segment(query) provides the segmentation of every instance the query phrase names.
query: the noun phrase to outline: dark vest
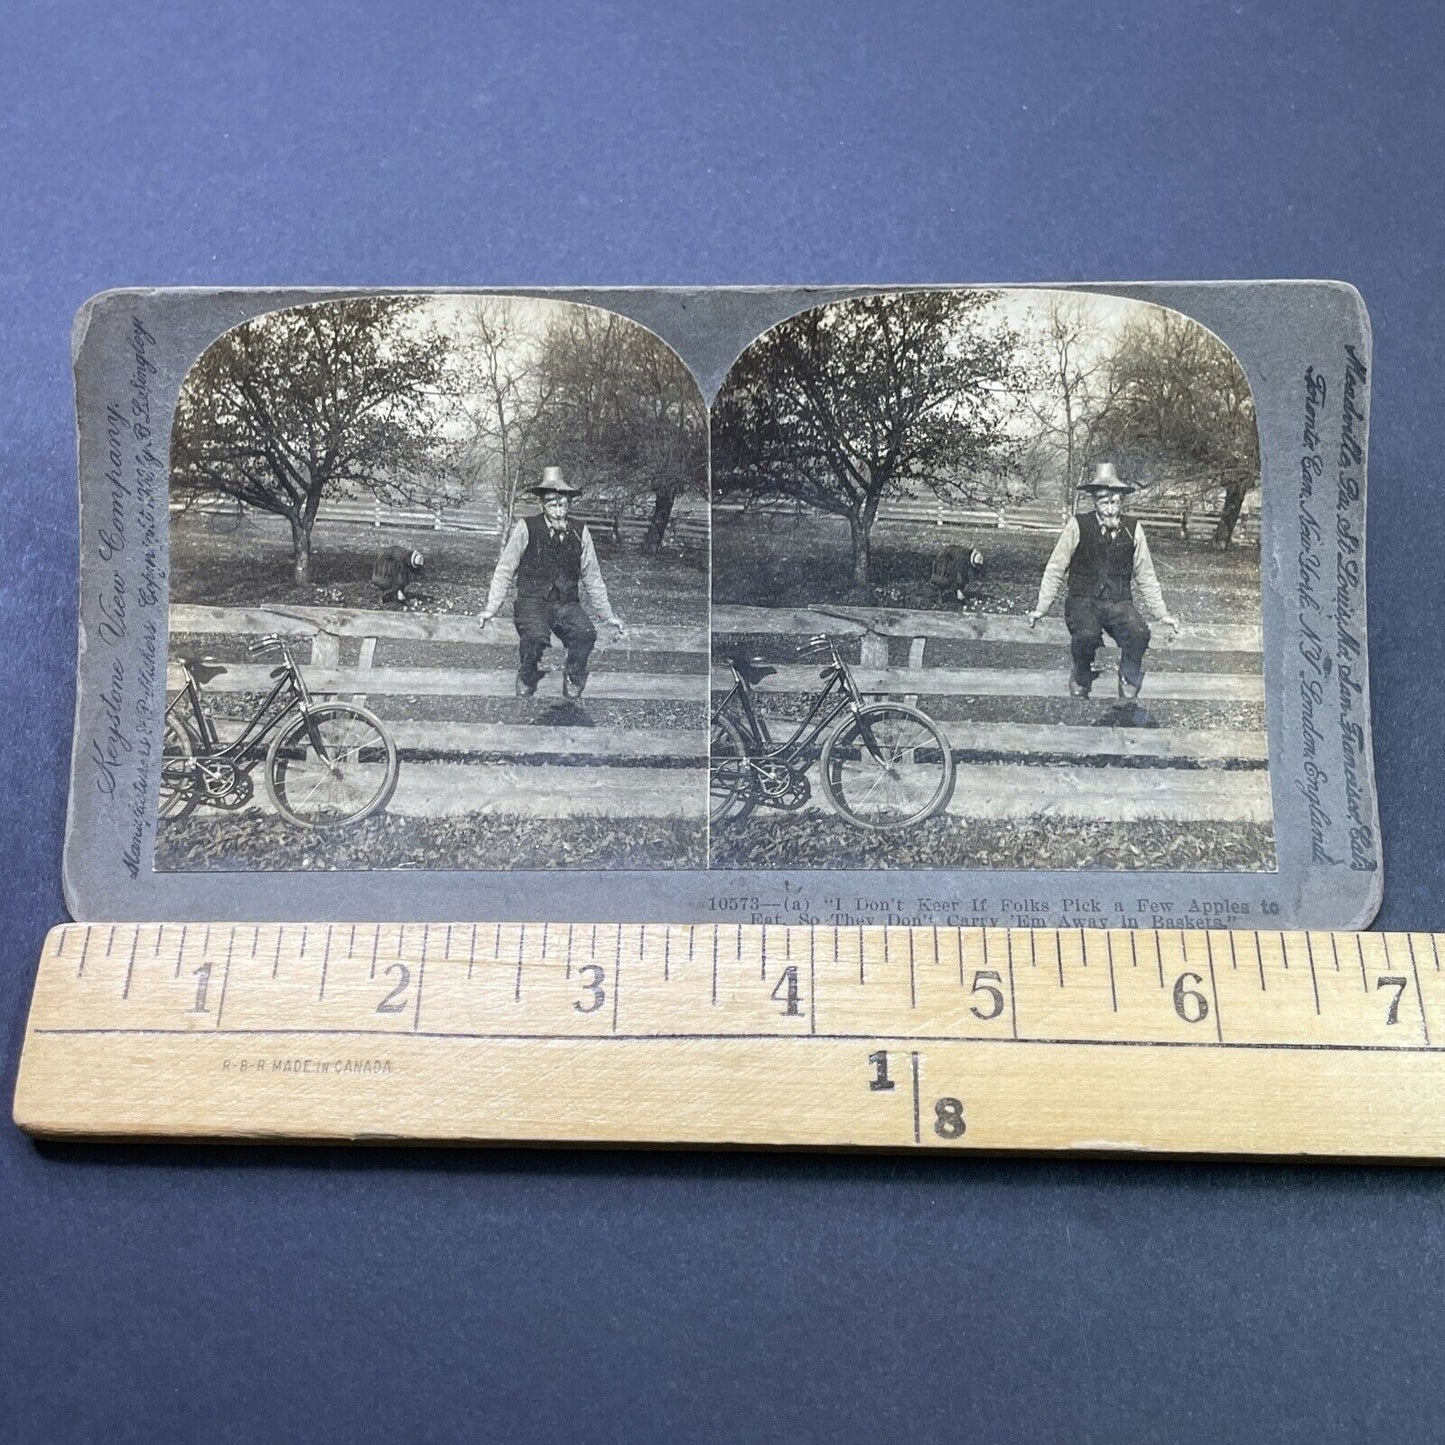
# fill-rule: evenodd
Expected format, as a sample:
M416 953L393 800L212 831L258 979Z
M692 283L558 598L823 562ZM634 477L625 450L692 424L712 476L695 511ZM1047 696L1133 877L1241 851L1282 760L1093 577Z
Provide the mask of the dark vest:
M528 542L518 569L516 584L518 597L566 603L578 603L582 555L582 536L580 526L569 521L564 536L554 540L543 515L529 515L524 519L528 532Z
M1067 596L1073 598L1084 598L1096 601L1126 602L1132 600L1132 581L1136 522L1130 518L1121 518L1118 530L1111 541L1106 541L1096 513L1085 513L1077 515L1080 537L1069 566Z

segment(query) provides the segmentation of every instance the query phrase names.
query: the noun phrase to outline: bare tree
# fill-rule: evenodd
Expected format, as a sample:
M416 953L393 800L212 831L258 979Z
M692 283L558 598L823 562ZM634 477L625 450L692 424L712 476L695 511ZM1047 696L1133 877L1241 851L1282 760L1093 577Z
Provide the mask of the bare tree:
M508 529L514 517L518 495L533 470L531 444L539 415L548 402L547 381L540 365L540 339L509 298L480 297L469 300L459 324L456 385L457 406L465 427L461 449L467 475L493 487L501 525Z
M986 314L997 293L978 291L923 291L871 296L812 309L771 329L746 349L729 373L715 406L713 428L713 495L785 496L849 521L854 582L869 582L871 534L881 500L925 490L944 498L969 499L995 488L1009 468L1015 444L1003 424L1022 386L1016 367L1017 333Z
M690 372L675 352L657 337L627 318L589 308L576 308L549 328L538 365L547 395L538 412L532 444L539 458L558 463L591 488L595 497L620 509L638 503L651 505L644 551L655 552L661 545L677 498L687 491L705 494L707 477L706 405Z
M1118 389L1115 401L1096 438L1097 449L1106 450L1157 495L1176 496L1184 506L1220 507L1214 540L1221 545L1229 545L1247 494L1260 484L1260 458L1253 396L1241 366L1223 343L1191 319L1161 310L1126 326L1111 361L1112 384Z
M1111 363L1113 353L1097 323L1097 309L1082 297L1060 294L1051 298L1041 324L1025 342L1034 356L1024 405L1038 429L1037 441L1057 456L1060 512L1063 517L1072 514L1083 462L1095 451L1095 440L1118 396L1120 381Z
M292 529L294 579L299 586L311 583L312 529L321 499L363 489L393 503L436 498L449 342L419 320L422 298L366 297L300 307L259 317L224 334L193 366L182 387L172 432L170 485L178 493L214 491L288 520Z

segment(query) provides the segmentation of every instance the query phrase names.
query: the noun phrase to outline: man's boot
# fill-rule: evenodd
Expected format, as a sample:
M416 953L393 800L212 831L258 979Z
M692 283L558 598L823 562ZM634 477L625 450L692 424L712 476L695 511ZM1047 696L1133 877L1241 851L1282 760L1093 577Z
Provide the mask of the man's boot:
M1118 675L1118 694L1121 699L1130 700L1137 698L1142 686L1142 678L1137 682L1131 683L1126 680L1121 663Z
M564 674L563 683L563 697L569 699L578 699L582 696L586 681L585 677L580 681L574 681L570 675Z
M519 673L515 683L515 695L520 698L535 696L536 683L529 684Z

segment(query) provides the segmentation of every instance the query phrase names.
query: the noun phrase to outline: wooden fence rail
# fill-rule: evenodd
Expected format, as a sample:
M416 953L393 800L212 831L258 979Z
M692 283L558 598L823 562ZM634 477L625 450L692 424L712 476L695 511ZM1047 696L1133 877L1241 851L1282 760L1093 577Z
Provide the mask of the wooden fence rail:
M598 637L607 661L590 677L585 700L619 704L693 704L698 721L696 728L657 725L589 726L586 706L564 705L556 671L518 720L475 722L444 720L389 720L387 724L404 761L391 812L408 817L519 812L531 817L640 816L690 819L701 828L706 814L707 628L700 624L637 624L624 642ZM375 704L380 697L394 713L397 698L513 699L517 637L508 617L479 628L475 617L326 607L211 607L175 603L169 612L172 635L252 638L274 632L309 641L309 655L300 658L312 692ZM498 663L478 666L377 663L378 645L409 642L412 652L467 643ZM264 693L271 685L274 660L231 663L205 687L211 694ZM174 646L167 684L175 690L185 682ZM357 662L341 665L342 644L359 642ZM224 720L218 726L223 739L237 734L239 722ZM647 658L651 670L628 669L628 657Z
M486 810L565 816L569 810L697 817L707 802L698 781L708 753L702 704L733 681L720 662L729 635L801 640L819 632L859 641L862 659L854 674L869 695L898 697L1059 698L1064 694L1067 633L1056 619L1031 630L1020 616L833 607L768 609L728 606L713 609L711 632L700 624L646 624L633 627L627 642L601 644L610 655L589 681L587 700L698 704L698 725L586 726L546 705L527 721L398 720L389 724L406 762L393 811L429 815ZM1097 725L1102 719L1055 724L1019 720L941 722L960 765L953 811L983 818L1063 817L1267 822L1271 815L1265 737L1259 729ZM511 698L516 637L506 617L480 631L474 617L322 607L215 608L176 603L170 617L173 634L252 637L274 631L311 639L306 679L318 694L363 698ZM1265 687L1259 671L1155 671L1148 676L1147 700L1262 702ZM925 665L929 646L958 641L1028 644L1060 650L1052 666L1035 668ZM379 643L495 647L498 663L476 666L376 662ZM1194 627L1172 646L1189 655L1259 655L1263 646L1259 626ZM264 691L270 684L271 663L233 663L206 688L219 693ZM760 686L763 693L808 693L819 688L818 665L786 662ZM908 639L907 665L889 665L894 639ZM359 641L357 661L341 665L342 644ZM650 656L648 670L627 667L628 654ZM184 676L173 663L167 683L179 687Z
M974 818L1022 821L1056 817L1102 822L1172 821L1267 824L1272 818L1272 798L1267 767L1267 740L1262 728L1136 725L1132 708L1106 717L1093 702L1073 704L1082 712L1079 723L1049 724L1028 721L1026 703L1017 719L939 722L957 761L957 785L949 811ZM1063 699L1066 695L1068 633L1060 619L1044 619L1032 630L1023 616L824 606L778 609L721 605L712 614L715 659L732 650L717 643L726 637L801 640L819 632L858 643L861 661L853 674L867 694L916 700L938 698ZM1260 705L1264 699L1262 626L1217 624L1191 627L1173 642L1156 629L1157 646L1190 659L1238 658L1237 670L1149 671L1145 702L1214 702ZM927 666L928 649L952 642L1024 644L1041 660L1054 649L1051 667ZM783 661L758 687L762 693L810 693L820 687L818 663ZM731 672L717 665L713 675L714 693L732 686ZM908 642L907 665L891 663L898 638ZM1099 688L1112 694L1114 681L1106 675ZM771 662L781 650L765 647Z

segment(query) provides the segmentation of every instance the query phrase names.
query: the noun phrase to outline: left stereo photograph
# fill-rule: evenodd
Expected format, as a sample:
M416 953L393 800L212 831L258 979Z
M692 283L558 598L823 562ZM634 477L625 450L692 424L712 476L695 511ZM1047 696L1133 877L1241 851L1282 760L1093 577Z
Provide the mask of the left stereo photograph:
M709 530L706 405L691 372L670 347L638 322L599 307L527 296L359 296L269 311L223 332L186 371L171 424L164 492L170 532L167 699L161 738L154 859L156 871L643 869L706 867Z

